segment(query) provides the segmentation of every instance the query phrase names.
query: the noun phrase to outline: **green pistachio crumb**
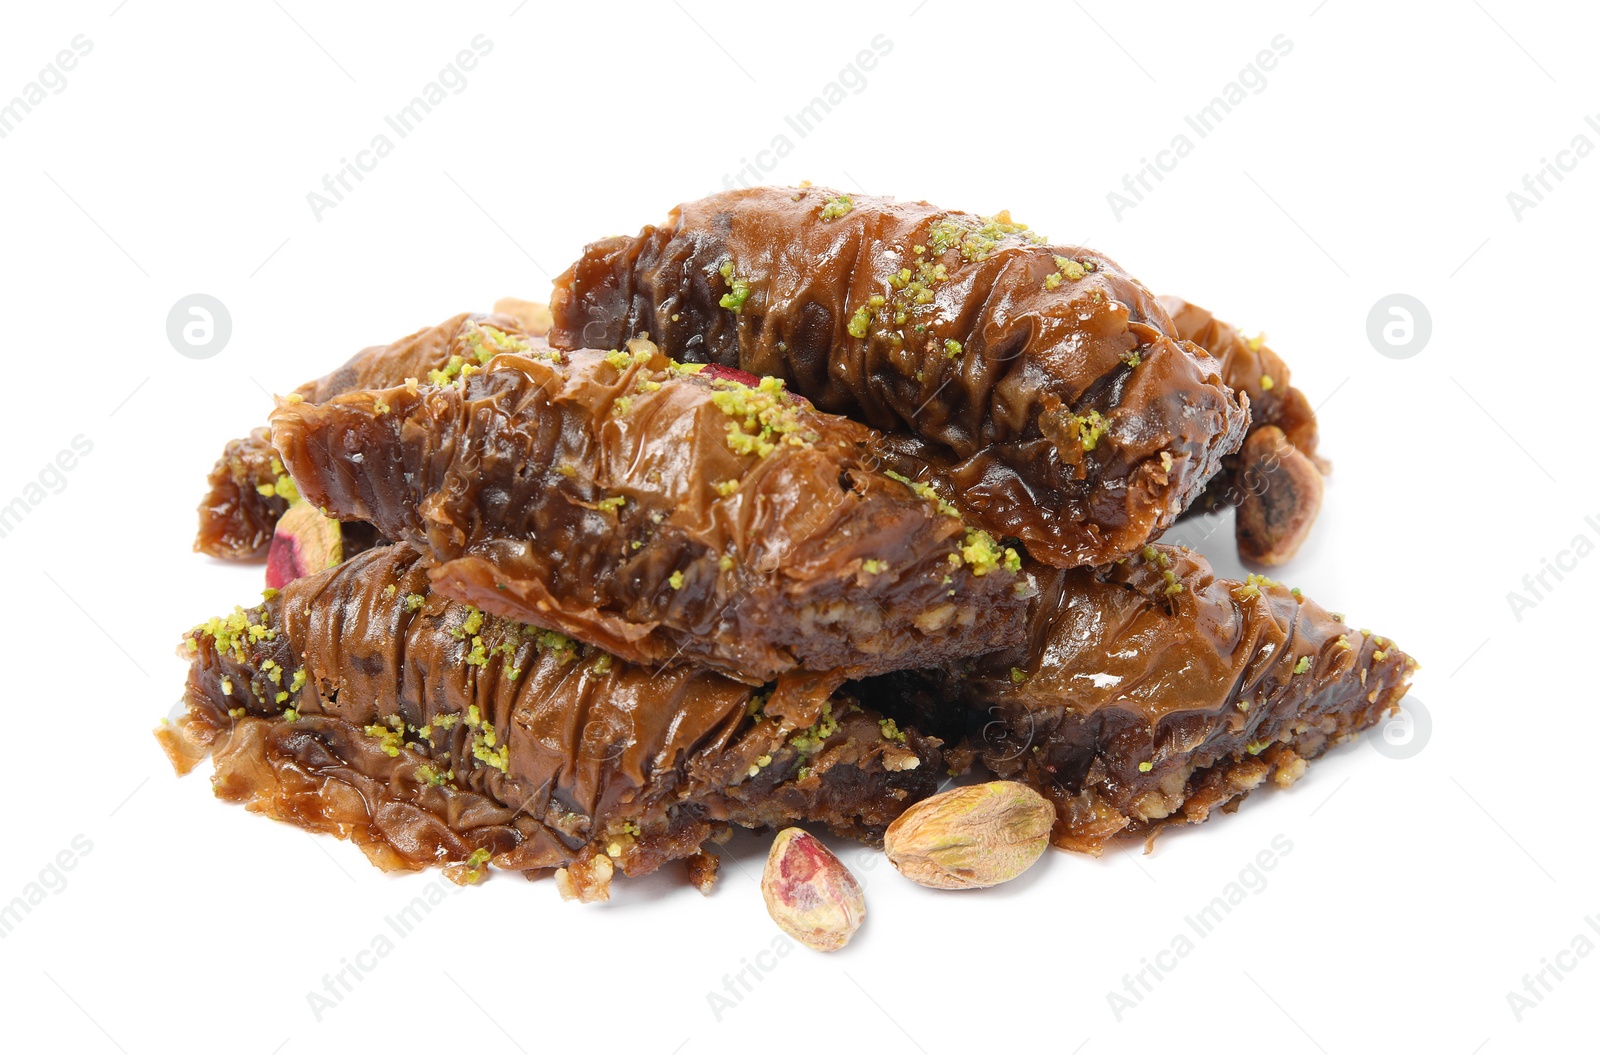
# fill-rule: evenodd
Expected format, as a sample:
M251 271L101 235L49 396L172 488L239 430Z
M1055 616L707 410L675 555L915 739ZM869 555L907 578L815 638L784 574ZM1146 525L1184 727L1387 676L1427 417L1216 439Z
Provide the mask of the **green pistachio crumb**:
M735 279L731 285L731 291L720 298L719 305L737 314L742 312L742 308L752 292L748 283L742 279Z
M821 209L820 218L824 221L831 221L846 215L853 210L853 203L850 197L842 195L828 200Z

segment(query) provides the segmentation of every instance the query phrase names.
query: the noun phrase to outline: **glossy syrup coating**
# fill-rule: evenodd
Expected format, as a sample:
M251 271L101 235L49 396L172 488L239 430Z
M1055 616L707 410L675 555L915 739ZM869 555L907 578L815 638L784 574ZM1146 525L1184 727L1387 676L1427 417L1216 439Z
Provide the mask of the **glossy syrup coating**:
M216 793L291 824L355 839L380 867L410 869L436 864L542 870L607 859L627 875L650 871L668 860L696 856L703 841L727 826L817 822L842 835L874 842L905 806L933 792L941 770L937 741L905 732L842 695L831 700L815 724L804 729L762 710L767 692L697 667L644 668L537 628L502 620L430 592L425 559L402 545L368 551L319 575L294 581L263 603L193 628L179 650L191 664L185 695L188 714L162 736L181 769L209 751L217 760Z
M1292 385L1288 366L1265 342L1264 334L1251 338L1202 307L1175 297L1162 297L1180 336L1208 350L1220 362L1222 375L1230 386L1248 396L1252 410L1251 430L1240 450L1223 459L1223 468L1191 510L1203 511L1236 506L1236 544L1241 557L1254 565L1269 567L1283 564L1292 558L1309 534L1319 512L1323 496L1322 475L1329 471L1329 464L1317 454L1318 432L1314 410L1303 392Z
M983 529L1023 540L1033 558L1057 566L1095 565L1139 549L1193 500L1244 436L1248 407L1224 384L1210 355L1177 339L1159 300L1102 254L1077 247L1054 246L1005 214L986 218L915 203L809 188L758 188L721 194L677 207L662 226L595 243L555 284L553 346L611 347L645 332L675 358L728 365L783 379L822 409L853 417L908 442L917 473Z
M208 492L198 508L198 528L194 550L222 559L243 560L265 557L277 522L289 505L288 479L265 428L255 429L246 437L230 441L208 476ZM427 377L430 371L446 368L454 355L476 362L489 330L521 334L537 344L543 339L526 334L511 316L464 313L390 343L366 348L331 373L297 387L290 398L319 402L349 391L400 384L408 377Z
M324 404L286 403L273 413L273 439L306 498L341 519L370 521L386 536L407 542L436 561L434 589L497 614L565 633L637 663L696 662L758 685L793 669L853 677L963 658L1019 640L1032 588L1017 552L966 526L955 510L929 491L875 469L872 429L814 409L769 378L754 386L676 364L642 340L616 352L507 354L435 382L342 396Z
M1205 558L1183 548L1153 545L1138 555L1096 569L1038 570L1042 593L1030 620L1027 644L936 673L896 677L863 693L865 699L888 702L910 724L962 741L951 754L956 767L977 759L999 776L1030 783L1053 801L1059 814L1053 841L1066 848L1097 853L1112 836L1152 833L1166 825L1198 822L1268 780L1287 786L1304 772L1306 761L1366 730L1397 707L1417 664L1386 638L1355 628L1283 584L1255 574L1243 582L1216 578Z

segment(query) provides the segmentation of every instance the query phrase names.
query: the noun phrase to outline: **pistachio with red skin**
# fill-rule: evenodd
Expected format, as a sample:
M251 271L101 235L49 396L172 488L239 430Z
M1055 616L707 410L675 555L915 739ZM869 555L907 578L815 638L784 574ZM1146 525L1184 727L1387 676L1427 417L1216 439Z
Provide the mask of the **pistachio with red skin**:
M339 522L323 515L317 507L301 501L291 505L277 523L268 553L266 571L266 586L277 589L300 577L317 573L340 563L343 558L343 541Z
M791 827L780 831L771 848L761 882L761 889L770 915L783 931L810 948L824 952L838 950L848 943L866 917L864 895L857 880L829 849L803 829Z

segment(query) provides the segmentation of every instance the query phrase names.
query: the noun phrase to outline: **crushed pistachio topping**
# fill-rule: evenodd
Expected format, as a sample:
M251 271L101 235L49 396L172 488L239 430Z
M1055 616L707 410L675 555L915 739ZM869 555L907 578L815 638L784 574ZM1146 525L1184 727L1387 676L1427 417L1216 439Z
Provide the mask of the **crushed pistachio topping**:
M852 337L865 338L868 334L872 314L867 306L862 306L855 311L847 327L847 331Z
M1097 410L1091 410L1085 415L1071 415L1068 419L1070 436L1079 442L1084 452L1094 451L1099 439L1106 433L1107 423Z
M1130 369L1138 367L1142 361L1140 354L1135 350L1124 354L1121 359ZM1166 457L1170 460L1170 454ZM1170 464L1165 467L1171 468Z
M1058 256L1053 258L1057 274L1070 281L1075 281L1081 279L1096 269L1093 261L1079 261L1074 259Z
M611 412L616 416L625 416L631 409L633 399L629 396L623 396L615 398Z
M1042 235L1032 233L1026 224L1013 222L1008 210L1003 210L993 216L972 218L965 217L940 220L929 226L928 243L936 255L958 248L964 260L975 261L984 260L1005 241L1014 240L1023 244L1044 245L1048 240Z
M1336 642L1337 647L1348 650L1352 647L1346 634L1341 634Z
M528 338L519 334L510 334L493 326L475 322L466 335L466 343L480 365L486 364L495 355L502 352L525 353L532 351L532 345Z
M1248 753L1253 756L1257 755L1270 746L1271 741L1262 741L1248 744L1247 749Z
M306 671L302 668L295 671L292 676L290 685L288 691L292 693L300 691L304 686L306 682Z
M820 219L825 222L834 220L849 214L853 209L853 203L850 197L842 195L826 201L820 212Z
M382 724L372 724L365 726L363 730L366 734L379 740L379 746L388 757L397 757L404 744L404 721L397 716L389 716L384 719Z
M877 575L887 571L888 567L887 563L881 560L875 559L868 559L863 561L862 566L862 570L868 574L873 575Z
M535 638L539 646L558 655L558 664L563 665L578 657L578 645L574 640L556 631L544 630L529 626L524 626L523 634Z
M259 642L275 640L279 632L259 620L265 617L265 609L259 607L247 611L237 605L229 615L213 618L193 628L189 634L190 652L199 650L195 634L210 638L219 654L230 654L240 662L248 662L248 646Z
M713 485L713 489L720 495L724 497L731 495L738 491L741 482L735 479L731 479L719 482Z
M555 471L562 476L570 479L577 477L577 468L569 463L564 463L556 467Z
M299 720L300 715L297 709L289 708L284 711L282 716L284 721L289 722L295 722Z
M461 355L452 355L443 368L430 369L427 376L430 384L439 387L460 387L467 377L478 370L478 366L468 362ZM480 362L486 362L487 358L480 357Z
M780 443L798 447L810 447L820 437L804 425L799 406L788 394L781 378L765 377L754 387L726 378L714 379L712 401L730 420L727 425L727 444L737 454L765 457L775 451Z
M291 404L297 404L304 401L304 397L297 393L292 393L284 397L284 402Z
M1139 773L1148 773L1152 771L1154 767L1153 763L1147 761L1139 763L1138 767Z
M1387 658L1388 653L1384 650L1375 650L1372 657L1375 662L1381 662Z
M1233 595L1236 600L1243 601L1252 600L1261 596L1263 586L1269 588L1282 585L1278 582L1263 574L1248 574L1246 582L1234 588Z
M1312 657L1308 655L1300 658L1293 668L1293 673L1298 675L1305 673L1311 669L1312 663Z
M1260 379L1260 386L1263 391L1271 391L1275 386L1275 382L1271 375L1263 374Z
M727 571L732 569L735 563L732 555L723 555L719 561L719 569L722 571Z
M978 529L968 529L964 543L959 550L959 556L952 554L952 563L966 562L974 576L981 576L1002 567L1014 574L1021 570L1020 555L1011 547L1002 547L985 531Z
M1182 583L1179 581L1175 572L1169 569L1164 571L1163 574L1166 585L1164 592L1167 596L1173 596L1182 593L1184 588Z
M960 358L963 353L963 347L962 343L953 339L949 339L944 342L944 349L946 358L951 359L955 359Z
M247 713L247 709L243 707L238 707L236 708L230 708L227 713L231 717L236 719L244 717Z
M232 696L234 686L231 678L225 677L220 681L219 686L224 696Z
M1018 685L1025 683L1028 679L1029 675L1027 671L1018 667L1011 667L1009 675L1012 683Z
M508 768L509 758L509 745L498 745L498 739L492 723L483 721L478 705L473 704L468 707L464 722L473 732L472 758L505 772Z
M675 570L668 578L668 585L674 590L680 590L684 583L684 577L681 570Z
M879 721L880 730L884 738L902 744L906 743L906 733L898 728L897 724L893 718L884 718Z
M1247 339L1247 344L1252 351L1259 351L1262 347L1266 339L1266 334L1262 332L1253 337Z
M614 514L626 505L627 500L626 496L618 495L599 500L596 504L596 508L601 511Z
M730 292L722 296L719 301L720 306L737 314L742 312L742 307L750 296L751 288L746 280L735 277L732 262L728 261L722 264L719 270L722 276L729 286Z
M960 516L959 511L950 503L940 496L936 489L926 483L915 481L892 470L888 470L884 473L890 478L905 485L917 495L925 500L936 503L938 509L941 514L952 516Z
M374 411L380 415L386 414L390 412L390 405L380 397L374 398L373 407Z
M460 625L449 630L449 635L458 640L463 640L479 633L484 623L484 613L475 607L468 605L466 617Z
M398 588L396 584L391 583L386 586L382 592L383 597L387 599L391 599L396 596Z
M404 607L407 612L414 612L419 609L425 604L426 600L424 595L413 593L408 593L404 599Z
M830 737L837 731L838 722L833 713L833 704L831 700L824 702L821 716L814 725L789 739L787 744L803 755L815 754Z

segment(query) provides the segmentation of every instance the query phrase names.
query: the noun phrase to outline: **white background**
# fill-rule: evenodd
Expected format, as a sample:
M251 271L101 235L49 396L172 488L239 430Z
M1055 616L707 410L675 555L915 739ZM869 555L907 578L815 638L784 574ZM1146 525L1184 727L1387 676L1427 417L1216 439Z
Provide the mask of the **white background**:
M77 435L94 448L3 540L8 814L0 860L0 904L22 894L77 836L93 847L0 943L0 1024L7 1050L299 1052L377 1043L411 1050L880 1051L1050 1050L1499 1053L1592 1050L1600 955L1587 956L1518 1020L1506 998L1600 917L1592 827L1598 556L1583 556L1535 599L1522 579L1600 528L1594 473L1597 151L1519 216L1506 196L1581 133L1600 148L1596 18L1587 4L1465 2L1236 4L709 4L349 4L100 2L11 7L0 37L0 101L17 92L80 33L93 49L0 143L0 283L8 357L0 505L20 495ZM509 294L539 299L586 241L662 219L671 204L711 192L785 133L793 148L761 178L920 198L984 213L1006 208L1055 239L1103 249L1157 291L1182 294L1271 339L1322 413L1324 451L1336 464L1315 536L1284 577L1416 654L1431 733L1403 760L1358 742L1317 763L1295 789L1257 795L1238 814L1097 860L1053 852L1020 882L985 894L916 889L873 854L840 846L867 888L871 920L844 953L791 952L718 1018L707 998L775 939L755 886L765 840L740 840L711 899L683 886L678 871L618 885L610 905L580 907L510 875L450 897L319 1022L306 999L438 876L385 877L351 846L270 823L212 799L204 772L176 780L148 732L178 699L185 669L172 650L186 626L256 596L261 572L192 555L193 508L221 442L264 420L270 399L354 352ZM341 202L316 218L306 198L480 33L493 52ZM1119 1021L1107 1000L1281 834L1293 845L1253 893ZM196 291L226 303L233 336L213 359L182 358L165 336L169 308ZM1381 356L1366 337L1369 308L1396 291L1422 300L1432 339L1411 359ZM1293 49L1207 138L1184 125L1281 33ZM785 124L881 34L893 48L807 137ZM1137 206L1115 217L1106 194L1186 130L1194 147ZM1196 524L1178 533L1235 574L1229 525Z

